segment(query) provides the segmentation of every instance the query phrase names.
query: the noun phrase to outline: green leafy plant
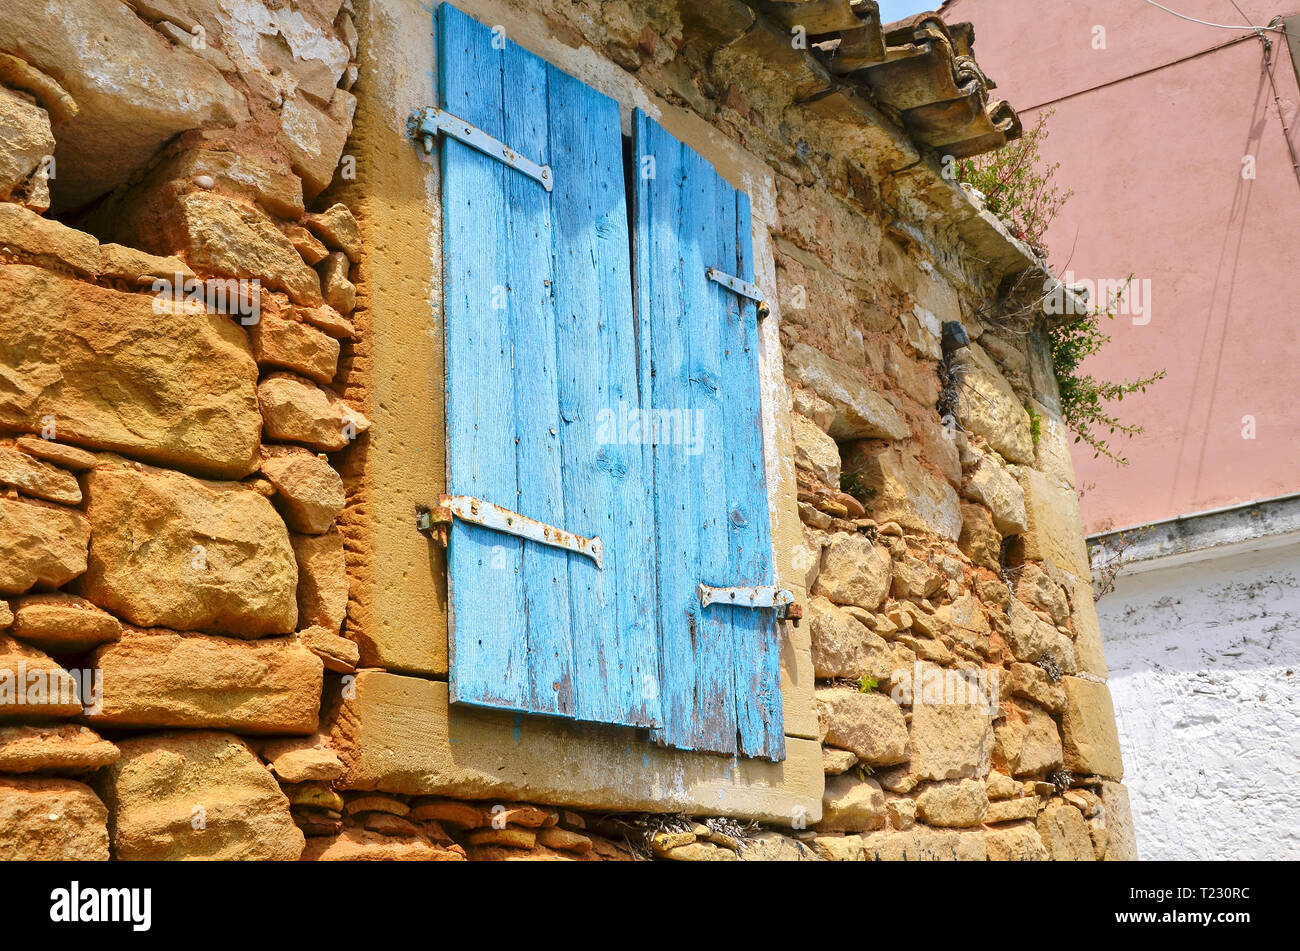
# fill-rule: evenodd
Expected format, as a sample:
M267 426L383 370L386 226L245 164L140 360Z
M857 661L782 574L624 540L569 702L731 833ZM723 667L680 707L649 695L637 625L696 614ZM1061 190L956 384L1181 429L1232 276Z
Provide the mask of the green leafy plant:
M1036 124L1019 138L999 150L959 162L957 168L958 179L978 190L983 196L987 209L1010 225L1012 232L1043 258L1047 253L1043 240L1052 220L1073 194L1073 189L1063 189L1053 181L1060 163L1048 165L1042 160L1041 149L1049 134L1047 123L1056 110L1048 110L1039 114Z
M1026 404L1025 408L1030 420L1030 430L1033 443L1036 448L1041 440L1043 416L1036 411L1032 404Z
M1052 359L1060 393L1062 416L1075 435L1075 443L1082 442L1093 448L1095 458L1106 457L1122 467L1129 462L1111 443L1110 439L1118 435L1130 438L1142 432L1144 427L1123 423L1110 408L1111 404L1122 402L1126 396L1146 392L1149 387L1166 376L1164 369L1145 377L1118 382L1102 380L1082 370L1083 363L1110 343L1111 337L1102 329L1104 320L1113 320L1123 295L1122 290L1101 305L1091 310L1080 319L1052 327L1049 331Z
M1053 364L1060 391L1062 417L1078 441L1090 446L1096 457L1105 457L1122 466L1129 462L1110 442L1116 436L1132 437L1142 432L1144 427L1124 423L1110 408L1132 394L1142 393L1166 375L1164 369L1142 378L1117 382L1104 380L1082 370L1085 360L1101 351L1112 339L1103 329L1105 320L1113 320L1124 292L1120 291L1070 322L1057 323L1048 329ZM1054 182L1060 163L1047 164L1042 157L1042 146L1049 136L1048 123L1055 110L1044 111L1022 137L999 150L957 163L958 180L981 192L987 208L1006 222L1012 232L1045 259L1048 253L1044 240L1048 227L1074 192ZM1035 446L1041 437L1043 418L1028 406Z
M877 689L878 685L878 681L869 675L862 675L856 683L858 688L861 693L870 693Z

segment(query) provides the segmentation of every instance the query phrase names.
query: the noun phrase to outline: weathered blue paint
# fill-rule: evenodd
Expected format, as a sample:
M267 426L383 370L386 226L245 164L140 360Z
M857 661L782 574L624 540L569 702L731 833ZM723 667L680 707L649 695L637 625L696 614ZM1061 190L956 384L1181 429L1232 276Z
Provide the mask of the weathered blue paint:
M649 473L639 443L618 440L620 402L636 407L638 392L629 240L618 105L510 42L496 50L491 30L444 3L438 10L439 74L443 108L484 130L527 158L554 168L554 191L450 138L442 143L449 493L475 496L586 537L600 536L605 552L603 571L585 557L460 522L452 528L448 557L451 618L451 696L454 702L618 724L655 726L661 716L653 677L658 676Z
M752 225L748 198L728 184L709 163L638 110L634 118L636 189L636 270L641 360L642 405L664 419L689 420L691 440L663 432L651 451L656 519L663 724L657 737L668 746L780 760L784 758L778 635L773 612L717 605L700 608L697 585L772 585L771 540L763 451L755 305L706 277L711 266L748 281L753 281Z

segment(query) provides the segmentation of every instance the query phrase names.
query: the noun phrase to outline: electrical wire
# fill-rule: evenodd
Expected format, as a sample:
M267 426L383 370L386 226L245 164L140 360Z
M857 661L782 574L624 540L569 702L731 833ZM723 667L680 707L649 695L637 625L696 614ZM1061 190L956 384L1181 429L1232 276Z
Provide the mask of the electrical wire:
M1153 0L1144 0L1149 4L1185 21L1215 28L1235 30L1246 28L1241 25L1232 25L1215 23L1199 19L1182 14ZM1258 33L1269 31L1279 32L1279 27L1260 27L1250 26L1249 28Z

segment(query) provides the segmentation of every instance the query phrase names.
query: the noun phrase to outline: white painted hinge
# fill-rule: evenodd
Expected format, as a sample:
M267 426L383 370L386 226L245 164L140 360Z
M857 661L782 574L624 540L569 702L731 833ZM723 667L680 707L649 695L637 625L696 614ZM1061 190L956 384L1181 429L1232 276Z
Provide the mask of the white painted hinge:
M758 315L761 320L766 317L770 311L763 290L754 283L746 281L722 271L717 268L711 267L706 270L706 275L709 280L719 284L738 295L757 302L758 306Z

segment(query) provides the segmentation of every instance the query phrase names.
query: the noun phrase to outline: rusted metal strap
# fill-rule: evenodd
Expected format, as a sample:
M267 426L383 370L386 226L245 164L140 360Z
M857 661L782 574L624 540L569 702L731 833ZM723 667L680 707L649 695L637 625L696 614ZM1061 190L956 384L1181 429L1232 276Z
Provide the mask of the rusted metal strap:
M434 137L440 134L449 135L467 145L519 171L538 182L549 192L553 190L553 174L550 166L543 166L524 157L508 146L477 127L441 109L429 107L421 110L415 110L408 121L408 132L411 137L421 141L426 154L432 154Z
M457 519L552 547L568 550L585 556L594 561L598 569L603 569L603 543L599 537L589 538L580 536L474 497L444 495L439 498L438 509L420 514L416 525L422 532L437 532L440 541L446 545L447 533L455 519Z
M761 304L765 302L765 295L761 288L754 284L733 276L711 266L706 272L708 279L725 287L737 294L755 301Z
M802 608L795 603L794 595L789 591L772 586L716 587L701 583L698 587L698 595L703 608L715 603L741 607L764 609L774 609L778 617L791 619L797 622L802 616Z

